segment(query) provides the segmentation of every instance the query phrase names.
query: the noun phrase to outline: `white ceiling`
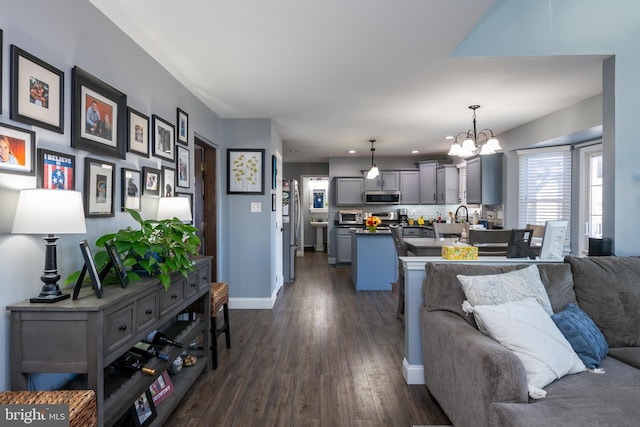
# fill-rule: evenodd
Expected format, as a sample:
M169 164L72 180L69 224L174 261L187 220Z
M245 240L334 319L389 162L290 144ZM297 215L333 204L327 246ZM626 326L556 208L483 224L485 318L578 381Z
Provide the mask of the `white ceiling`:
M450 55L492 4L494 0L233 0L89 0L217 114L224 118L272 118L283 140L283 159L290 162L325 161L330 157L345 157L349 148L357 150L356 156L370 157L370 139L376 139L376 157L408 155L411 150L420 150L417 156L446 153L449 145L443 137L470 129L471 123L470 104L481 104L477 114L478 126L499 133L602 92L601 57L580 56L501 58L455 58Z

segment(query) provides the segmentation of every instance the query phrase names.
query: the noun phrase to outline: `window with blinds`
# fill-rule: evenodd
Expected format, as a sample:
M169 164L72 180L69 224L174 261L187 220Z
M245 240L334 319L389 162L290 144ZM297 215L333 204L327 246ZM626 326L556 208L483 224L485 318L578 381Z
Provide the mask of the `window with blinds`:
M570 252L572 164L572 148L567 146L527 150L519 150L517 153L519 157L519 180L518 223L520 228L529 224L544 225L547 220L565 219L569 221L569 228L567 232L565 243L565 254Z
M466 176L467 178L466 162L464 162L456 165L458 169L459 191L459 196L460 204L465 205L467 204L466 197Z

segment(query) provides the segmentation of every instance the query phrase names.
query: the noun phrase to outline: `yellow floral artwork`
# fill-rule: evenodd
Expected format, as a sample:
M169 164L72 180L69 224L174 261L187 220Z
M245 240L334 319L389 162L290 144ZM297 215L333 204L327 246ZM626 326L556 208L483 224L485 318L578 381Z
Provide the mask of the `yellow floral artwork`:
M228 155L228 166L229 170L228 177L228 185L229 193L263 193L263 162L264 150L229 150Z

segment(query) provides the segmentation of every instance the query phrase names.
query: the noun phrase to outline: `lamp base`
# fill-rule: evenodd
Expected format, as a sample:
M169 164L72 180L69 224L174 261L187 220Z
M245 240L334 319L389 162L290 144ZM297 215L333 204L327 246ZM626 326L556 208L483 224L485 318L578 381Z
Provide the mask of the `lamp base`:
M70 297L70 294L62 294L58 295L46 295L44 296L40 295L36 297L29 299L30 303L54 303L59 301L64 300Z

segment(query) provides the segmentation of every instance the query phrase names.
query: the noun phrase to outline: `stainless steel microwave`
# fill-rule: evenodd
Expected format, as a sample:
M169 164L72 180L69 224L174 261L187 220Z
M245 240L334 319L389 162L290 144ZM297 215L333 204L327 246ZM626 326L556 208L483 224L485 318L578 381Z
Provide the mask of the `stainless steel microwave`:
M387 205L394 204L400 204L400 191L366 191L364 194L364 198L365 204L383 204Z
M363 212L360 210L338 210L338 220L339 224L354 225L359 225L363 224Z

